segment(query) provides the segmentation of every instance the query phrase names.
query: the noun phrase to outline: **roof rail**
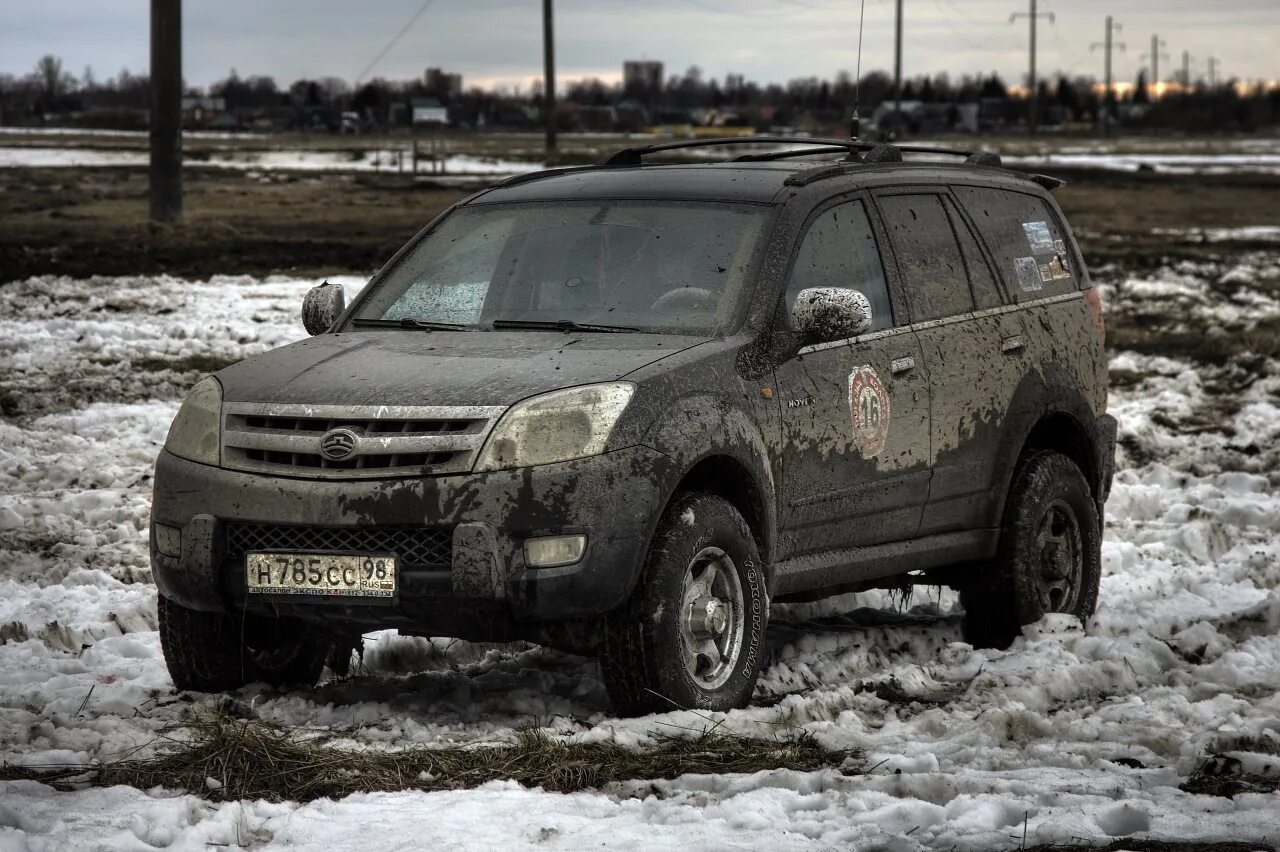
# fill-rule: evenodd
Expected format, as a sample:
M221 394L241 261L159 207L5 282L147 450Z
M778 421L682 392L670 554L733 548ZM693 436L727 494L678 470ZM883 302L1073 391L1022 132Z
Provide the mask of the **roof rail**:
M591 169L594 166L567 166L520 173L503 178L489 185L489 188L504 188L527 182Z
M608 157L599 164L603 166L641 166L643 156L668 151L700 147L766 144L786 144L815 146L842 151L853 151L863 144L853 140L845 140L807 137L767 136L748 136L744 137L721 137L675 141L621 149Z
M893 145L855 140L813 137L765 136L721 137L675 141L621 149L600 162L601 166L642 166L644 156L671 151L702 147L745 145L793 145L798 147L786 150L740 155L731 160L735 162L767 161L794 157L846 152L855 157L860 152L877 152L874 161L882 162L901 161L900 157L893 159L893 152L963 157L967 163L977 165L1000 166L1000 157L993 153L917 145Z

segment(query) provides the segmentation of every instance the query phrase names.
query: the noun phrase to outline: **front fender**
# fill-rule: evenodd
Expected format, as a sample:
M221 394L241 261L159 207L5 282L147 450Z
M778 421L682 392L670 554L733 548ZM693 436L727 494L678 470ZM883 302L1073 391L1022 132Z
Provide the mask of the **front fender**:
M755 414L744 410L721 397L700 394L683 398L657 419L643 436L642 444L673 458L673 468L682 473L670 486L667 496L668 501L694 478L700 488L722 493L732 500L751 499L760 528L758 532L763 543L762 556L767 563L772 563L772 547L777 538L777 490L766 444ZM735 468L747 482L726 480L724 473ZM703 481L702 474L719 473L713 480ZM753 494L742 494L743 488L750 488Z

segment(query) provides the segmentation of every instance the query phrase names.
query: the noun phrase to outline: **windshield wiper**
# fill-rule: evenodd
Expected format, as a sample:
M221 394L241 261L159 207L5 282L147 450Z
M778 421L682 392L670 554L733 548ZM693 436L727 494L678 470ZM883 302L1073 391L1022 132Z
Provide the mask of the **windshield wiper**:
M630 326L581 323L569 319L553 320L537 320L497 319L492 322L492 326L495 330L507 328L522 328L546 330L614 333L629 332L642 332L639 328Z
M358 326L400 328L428 331L436 330L451 331L461 331L470 330L467 325L419 320L409 317L398 319L358 318L351 321L353 325Z

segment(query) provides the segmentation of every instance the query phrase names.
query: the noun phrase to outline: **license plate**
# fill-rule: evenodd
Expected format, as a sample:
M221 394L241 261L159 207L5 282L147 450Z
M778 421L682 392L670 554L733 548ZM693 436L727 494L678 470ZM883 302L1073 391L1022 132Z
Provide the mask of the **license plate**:
M391 598L395 596L397 584L397 564L394 555L360 554L250 553L246 557L247 591L252 594L271 594L373 598Z

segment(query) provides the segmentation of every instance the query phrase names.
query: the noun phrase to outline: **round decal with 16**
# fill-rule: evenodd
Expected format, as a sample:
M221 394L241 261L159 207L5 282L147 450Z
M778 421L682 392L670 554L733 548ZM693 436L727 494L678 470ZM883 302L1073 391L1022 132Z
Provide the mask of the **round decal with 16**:
M869 365L861 365L849 375L849 402L855 445L863 458L873 458L884 450L891 417L890 399L875 370Z

